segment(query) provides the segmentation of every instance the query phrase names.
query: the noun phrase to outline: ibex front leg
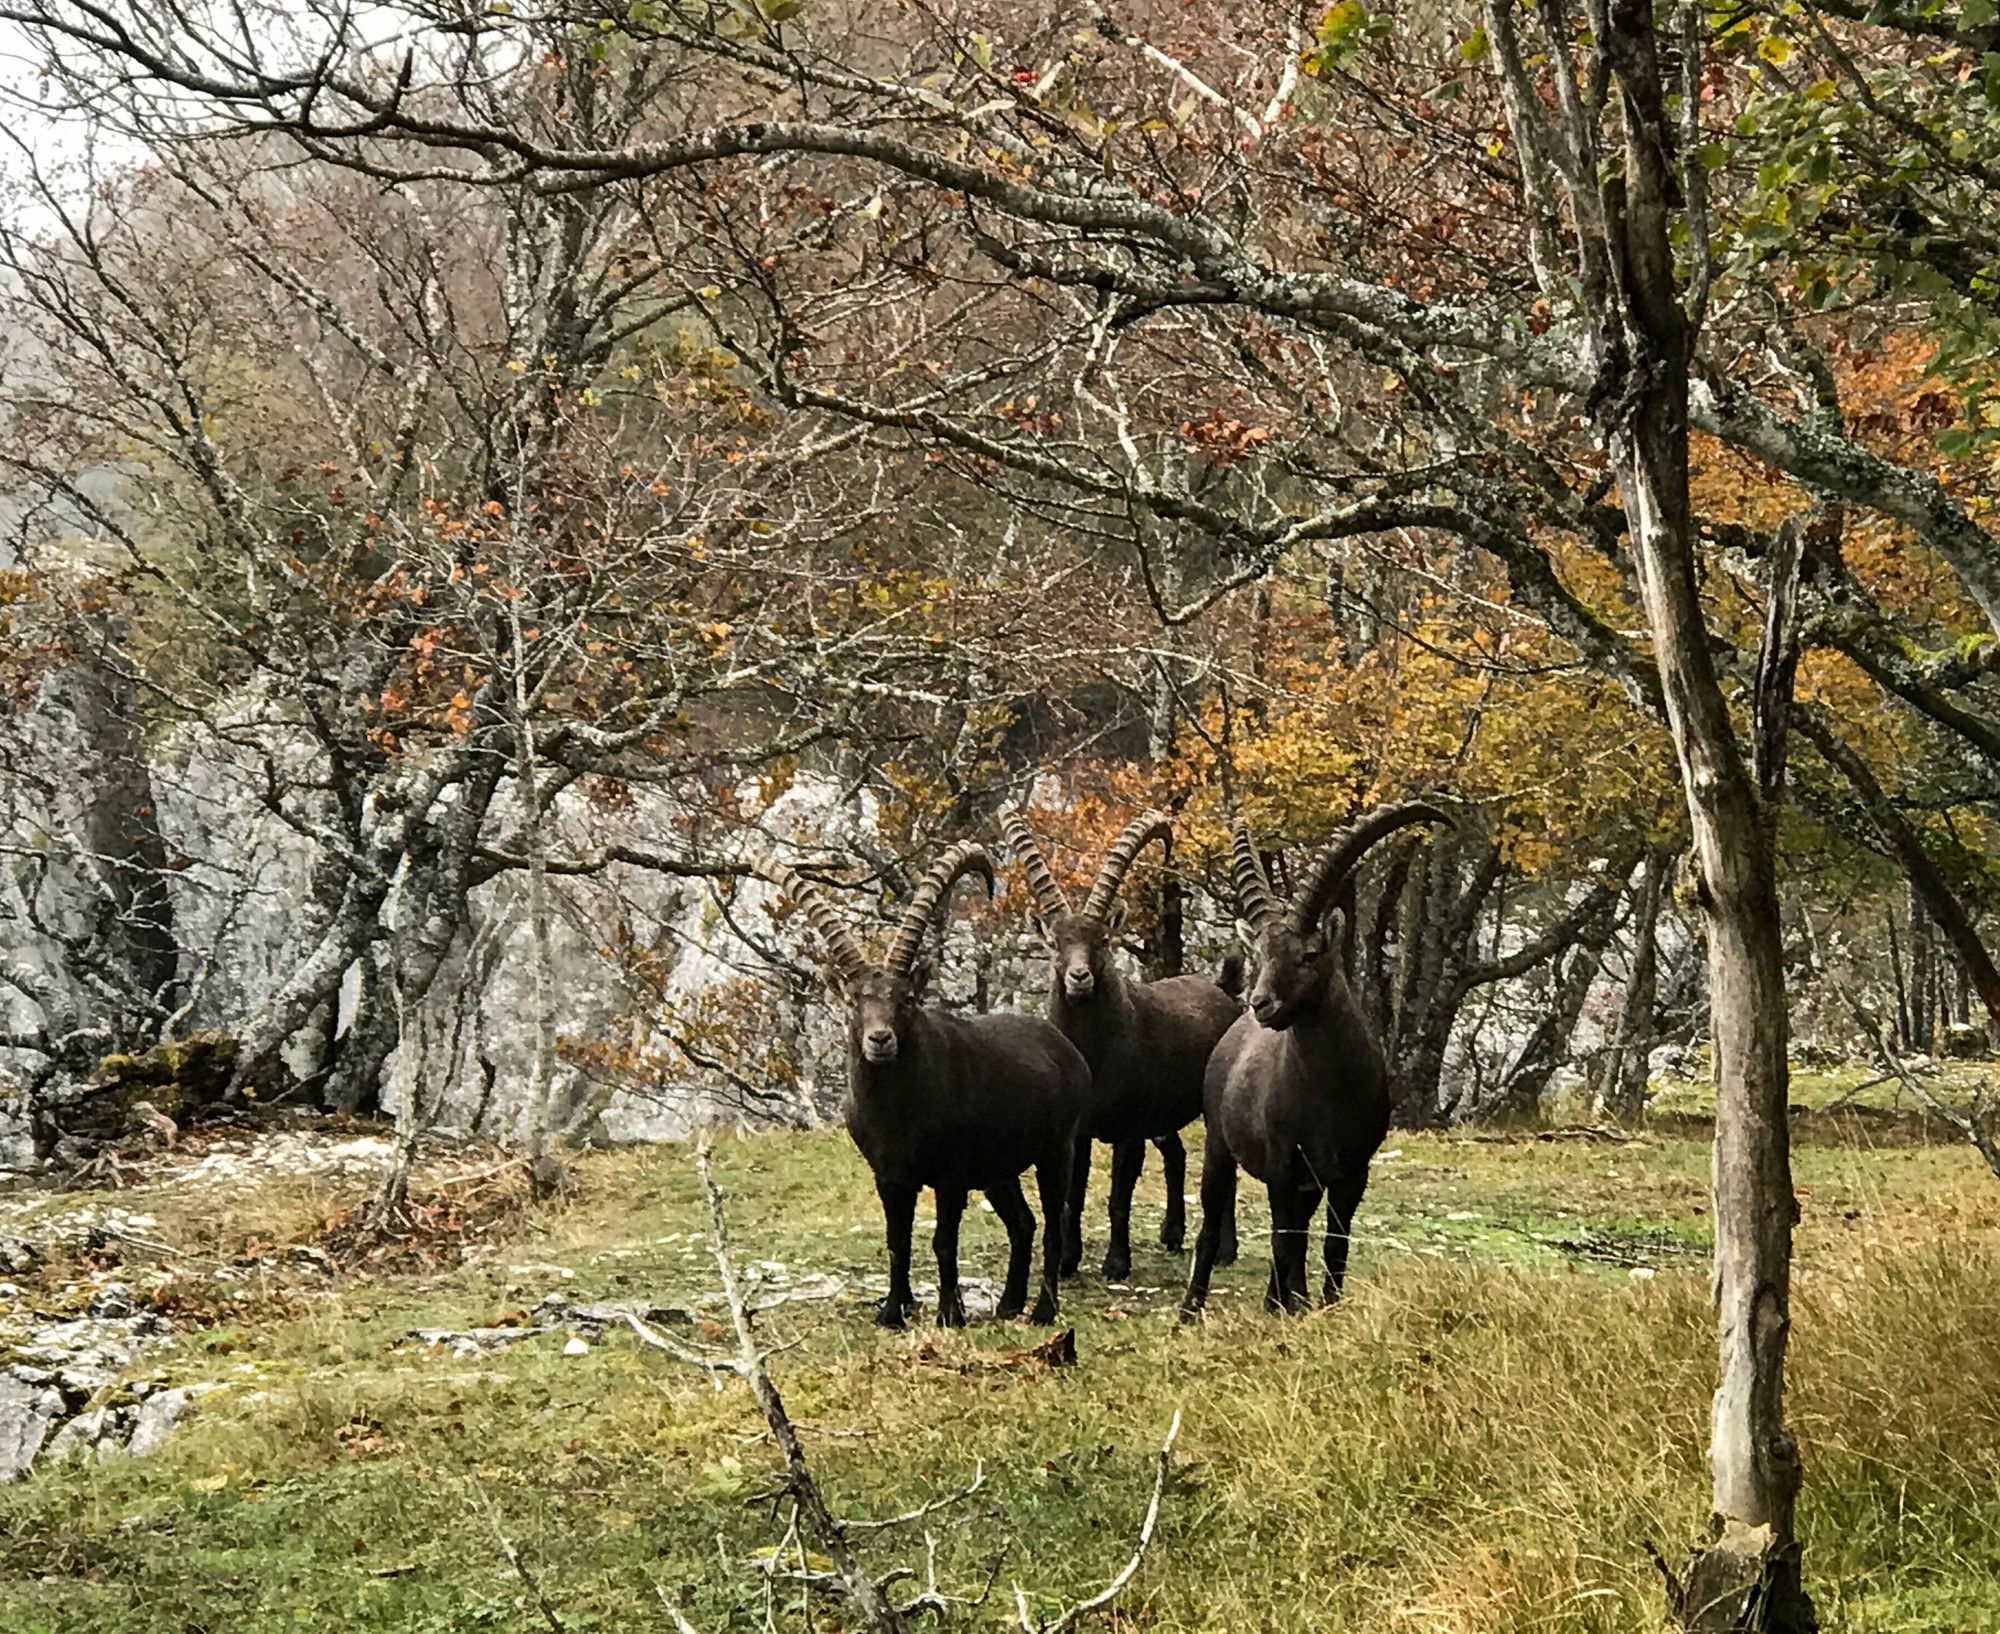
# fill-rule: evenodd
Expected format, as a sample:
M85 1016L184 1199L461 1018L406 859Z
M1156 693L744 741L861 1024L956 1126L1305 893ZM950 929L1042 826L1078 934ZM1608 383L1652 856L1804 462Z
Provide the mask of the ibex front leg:
M966 1189L941 1187L935 1189L937 1211L934 1244L939 1280L937 1322L940 1327L964 1327L966 1320L959 1279L958 1256L960 1225L967 1198Z
M879 1326L901 1329L915 1304L910 1282L910 1266L913 1223L919 1188L878 1179L877 1188L884 1212L890 1267L890 1284L888 1293L878 1306L875 1319Z
M1066 1217L1071 1194L1071 1147L1066 1143L1045 1154L1035 1169L1038 1195L1043 1217L1043 1246L1041 1286L1029 1320L1037 1324L1049 1324L1055 1321L1059 1305L1060 1270L1066 1243Z
M1130 1219L1133 1195L1143 1166L1146 1144L1143 1139L1132 1139L1114 1144L1109 1201L1110 1238L1101 1273L1109 1282L1123 1282L1129 1277L1131 1268Z
M1180 1320L1191 1321L1206 1303L1212 1272L1216 1265L1225 1227L1233 1227L1238 1174L1236 1161L1219 1134L1211 1130L1205 1148L1200 1198L1201 1216L1189 1282L1181 1305Z

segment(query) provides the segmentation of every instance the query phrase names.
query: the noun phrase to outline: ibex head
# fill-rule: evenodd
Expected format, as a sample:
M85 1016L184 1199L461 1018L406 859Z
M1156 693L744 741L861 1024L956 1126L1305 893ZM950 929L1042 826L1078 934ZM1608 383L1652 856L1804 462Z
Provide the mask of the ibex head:
M1344 981L1340 951L1345 931L1344 914L1328 911L1343 882L1368 849L1387 834L1418 822L1450 823L1450 817L1437 806L1418 800L1382 806L1353 823L1320 853L1287 909L1270 886L1248 826L1237 820L1232 833L1232 875L1254 946L1257 974L1248 999L1251 1013L1262 1026L1273 1029L1287 1028L1319 1005L1336 980Z
M1088 1002L1104 984L1112 941L1124 922L1125 909L1116 896L1139 851L1157 839L1170 854L1172 837L1169 819L1157 812L1148 812L1130 822L1106 855L1094 885L1081 910L1072 911L1027 823L1016 813L1003 818L1002 829L1027 878L1035 905L1036 919L1051 953L1052 979L1059 983L1064 997L1073 1003Z
M982 878L990 899L996 886L994 867L984 848L964 842L946 852L920 882L901 920L888 953L879 965L870 963L854 935L819 885L782 864L767 861L759 869L788 895L818 934L827 954L829 987L848 1013L850 1043L864 1060L878 1065L896 1060L931 976L931 965L918 957L925 936L938 909L957 880L969 874Z

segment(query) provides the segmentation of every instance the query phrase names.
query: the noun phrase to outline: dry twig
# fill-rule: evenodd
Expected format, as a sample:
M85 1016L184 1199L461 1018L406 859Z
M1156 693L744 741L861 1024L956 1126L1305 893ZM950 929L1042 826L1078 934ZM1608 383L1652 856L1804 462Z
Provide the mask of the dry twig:
M482 1487L476 1482L469 1483L470 1489L480 1505L505 1557L524 1587L552 1634L567 1634L567 1627L514 1544L502 1528L497 1511Z
M1996 1138L1996 1110L1982 1092L1963 1113L1940 1101L1890 1046L1885 1029L1847 985L1834 977L1820 950L1816 928L1809 914L1803 916L1816 962L1847 1005L1853 1017L1873 1049L1887 1077L1893 1077L1927 1113L1959 1131L1971 1143L1996 1177L2000 1177L2000 1138Z
M1106 1587L1095 1596L1071 1606L1052 1620L1040 1623L1033 1621L1025 1592L1016 1584L1015 1592L1019 1627L1027 1634L1059 1634L1075 1625L1078 1620L1111 1604L1137 1574L1153 1536L1170 1467L1171 1455L1181 1424L1181 1412L1177 1407L1158 1455L1153 1491L1132 1555Z

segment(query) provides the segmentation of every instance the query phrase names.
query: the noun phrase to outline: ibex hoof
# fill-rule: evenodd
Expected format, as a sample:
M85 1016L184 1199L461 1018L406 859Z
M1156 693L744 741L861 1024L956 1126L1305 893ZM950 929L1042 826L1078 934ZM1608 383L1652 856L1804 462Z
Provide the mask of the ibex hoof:
M1056 1320L1058 1309L1057 1301L1050 1295L1045 1294L1037 1300L1029 1319L1032 1323L1038 1325L1050 1325Z
M1102 1265L1102 1274L1108 1282L1124 1282L1130 1275L1131 1264L1129 1254L1108 1253Z
M910 1302L891 1296L881 1301L876 1308L874 1319L876 1326L888 1329L901 1329L905 1326L907 1314L912 1307Z
M942 1328L963 1328L966 1324L966 1314L961 1296L955 1292L948 1298L941 1298L937 1316L937 1325Z

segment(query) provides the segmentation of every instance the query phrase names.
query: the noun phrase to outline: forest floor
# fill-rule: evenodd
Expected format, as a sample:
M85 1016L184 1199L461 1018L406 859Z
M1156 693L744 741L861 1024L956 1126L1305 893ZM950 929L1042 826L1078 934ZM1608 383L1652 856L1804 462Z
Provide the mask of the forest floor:
M1143 1245L1128 1288L1089 1275L1065 1289L1075 1364L1047 1360L1041 1330L986 1319L961 1332L878 1332L866 1302L882 1277L879 1221L866 1171L840 1132L719 1137L714 1159L739 1260L755 1270L773 1370L832 1504L852 1518L891 1516L984 1482L915 1525L856 1535L870 1566L924 1568L927 1530L943 1590L991 1597L946 1626L1007 1626L1018 1583L1039 1616L1100 1588L1129 1557L1169 1420L1184 1415L1153 1548L1114 1610L1082 1625L1166 1631L1619 1631L1659 1627L1663 1592L1648 1546L1680 1555L1705 1523L1704 1431L1714 1364L1705 1265L1708 1151L1688 1114L1638 1138L1396 1134L1381 1154L1360 1216L1348 1299L1337 1309L1280 1321L1259 1310L1267 1239L1261 1194L1243 1198L1243 1254L1197 1327L1172 1320L1185 1258ZM0 1230L48 1245L44 1261L0 1289L0 1313L74 1305L113 1278L174 1325L131 1377L217 1386L154 1454L43 1466L0 1492L0 1632L32 1631L627 1629L671 1626L663 1594L705 1634L765 1627L766 1565L784 1530L769 1493L776 1456L747 1392L641 1347L625 1328L561 1327L490 1347L411 1339L413 1329L529 1328L542 1300L639 1300L687 1345L723 1343L700 1184L683 1146L583 1154L576 1196L536 1206L502 1153L437 1150L418 1171L421 1233L395 1251L339 1265L348 1218L370 1188L383 1143L350 1132L194 1141L121 1191L0 1195ZM1830 1631L1985 1631L2000 1627L2000 1191L1971 1150L1882 1116L1803 1119L1795 1159L1801 1199L1790 1410L1807 1462L1801 1517L1808 1573ZM998 1275L1005 1237L975 1206L961 1255L968 1276ZM1163 1206L1152 1164L1135 1221L1150 1240ZM781 1585L773 1626L800 1630L794 1590ZM1091 1258L1102 1249L1102 1188L1093 1196Z

